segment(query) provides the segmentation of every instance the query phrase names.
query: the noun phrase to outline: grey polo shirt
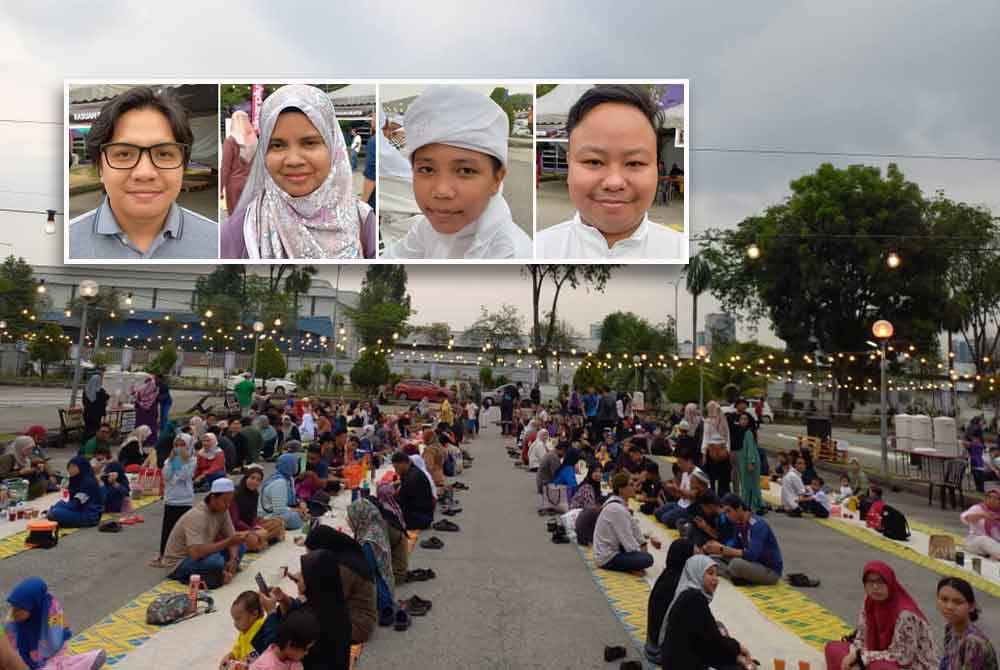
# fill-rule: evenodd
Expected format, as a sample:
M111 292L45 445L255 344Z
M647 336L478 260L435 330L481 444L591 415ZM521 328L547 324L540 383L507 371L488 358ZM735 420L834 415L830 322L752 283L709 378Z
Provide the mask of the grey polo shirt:
M219 226L216 222L173 203L162 231L145 253L139 251L118 224L106 197L98 208L73 219L69 226L69 259L119 259L128 260L151 259L217 259Z

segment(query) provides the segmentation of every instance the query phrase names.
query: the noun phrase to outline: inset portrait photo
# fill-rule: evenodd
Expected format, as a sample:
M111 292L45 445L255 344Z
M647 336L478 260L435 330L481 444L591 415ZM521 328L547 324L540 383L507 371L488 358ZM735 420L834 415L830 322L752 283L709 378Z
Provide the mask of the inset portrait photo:
M140 260L214 260L218 258L218 129L217 86L212 84L69 84L66 89L68 114L67 138L69 150L66 181L69 222L65 248L65 261L100 260L112 263Z
M684 145L686 83L633 84L629 83L563 83L537 85L536 139L537 211L536 258L546 260L640 260L681 263L687 260L685 167L687 163Z
M375 162L368 140L372 133L375 105L375 86L371 84L221 84L219 105L226 122L220 139L222 155L220 193L225 214L221 236L221 258L271 261L275 259L338 260L373 258L375 254L376 226L374 211Z
M380 259L532 259L532 145L530 130L533 102L532 85L478 84L385 84L378 88L382 115L378 122L379 172Z

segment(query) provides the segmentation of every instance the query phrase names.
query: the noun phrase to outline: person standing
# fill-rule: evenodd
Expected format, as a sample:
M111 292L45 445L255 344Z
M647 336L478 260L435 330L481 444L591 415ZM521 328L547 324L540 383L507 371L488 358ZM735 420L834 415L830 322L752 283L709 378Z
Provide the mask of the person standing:
M246 111L238 110L231 117L230 134L223 143L222 160L219 182L222 187L228 213L232 212L238 203L249 174L252 161L257 145L257 135Z
M83 408L84 432L82 439L83 443L96 434L106 413L107 405L110 396L103 387L102 374L94 374L88 380L83 397Z
M740 449L736 451L737 477L739 494L750 510L760 513L765 508L761 491L760 479L761 473L760 456L751 423L753 420L748 413L743 412L739 416L737 425L742 436L742 444Z
M248 417L252 406L253 397L256 390L254 382L252 381L250 373L245 373L243 379L235 385L234 390L235 395L240 408L241 416Z
M732 468L729 451L730 439L728 422L721 410L720 405L715 401L710 401L706 407L707 416L704 421L703 446L705 462L704 469L710 478L712 487L720 498L730 492Z
M158 373L154 375L156 383L157 391L157 402L159 409L159 418L160 422L159 427L161 431L165 429L173 402L169 387L163 373Z
M164 483L164 506L159 553L149 564L153 567L165 567L163 556L169 536L177 522L194 505L194 492L193 481L196 464L195 456L193 452L191 436L184 433L176 433L171 451L162 466L162 479Z
M165 422L162 427L158 417L158 386L154 375L148 375L140 385L131 389L135 405L135 425L145 425L150 427L152 431L148 439L155 443L160 431L166 426Z
M356 128L352 127L351 132L352 137L350 147L350 159L352 172L357 169L358 159L362 144L362 139Z

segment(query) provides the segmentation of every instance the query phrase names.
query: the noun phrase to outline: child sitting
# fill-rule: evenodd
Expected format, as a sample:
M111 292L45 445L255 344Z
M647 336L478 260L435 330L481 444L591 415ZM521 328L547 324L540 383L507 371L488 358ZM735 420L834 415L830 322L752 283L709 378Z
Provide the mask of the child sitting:
M290 612L278 625L275 641L268 647L263 654L252 663L249 670L302 670L303 666L302 661L321 634L320 625L314 614L307 609L298 609Z
M273 611L275 605L269 599L256 592L247 590L240 594L232 604L230 612L235 627L239 633L232 649L220 662L220 670L231 668L233 663L248 664L263 654L275 639L276 617L265 610Z
M823 488L824 481L818 477L814 477L810 483L806 495L799 497L799 506L802 511L811 513L817 517L823 519L828 518L830 514L831 504Z
M838 495L834 499L835 502L839 503L853 496L853 489L850 483L850 479L847 474L843 474L840 479L840 490Z

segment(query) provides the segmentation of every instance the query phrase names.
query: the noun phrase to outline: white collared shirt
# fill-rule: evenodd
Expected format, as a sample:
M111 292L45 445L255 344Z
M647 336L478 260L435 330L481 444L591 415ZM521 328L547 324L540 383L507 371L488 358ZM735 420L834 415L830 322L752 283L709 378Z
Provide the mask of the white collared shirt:
M670 260L680 260L684 258L683 235L665 226L649 221L648 214L629 238L619 241L609 248L606 239L599 230L583 222L578 211L572 219L538 232L536 243L536 257L540 259L609 259L624 258Z

